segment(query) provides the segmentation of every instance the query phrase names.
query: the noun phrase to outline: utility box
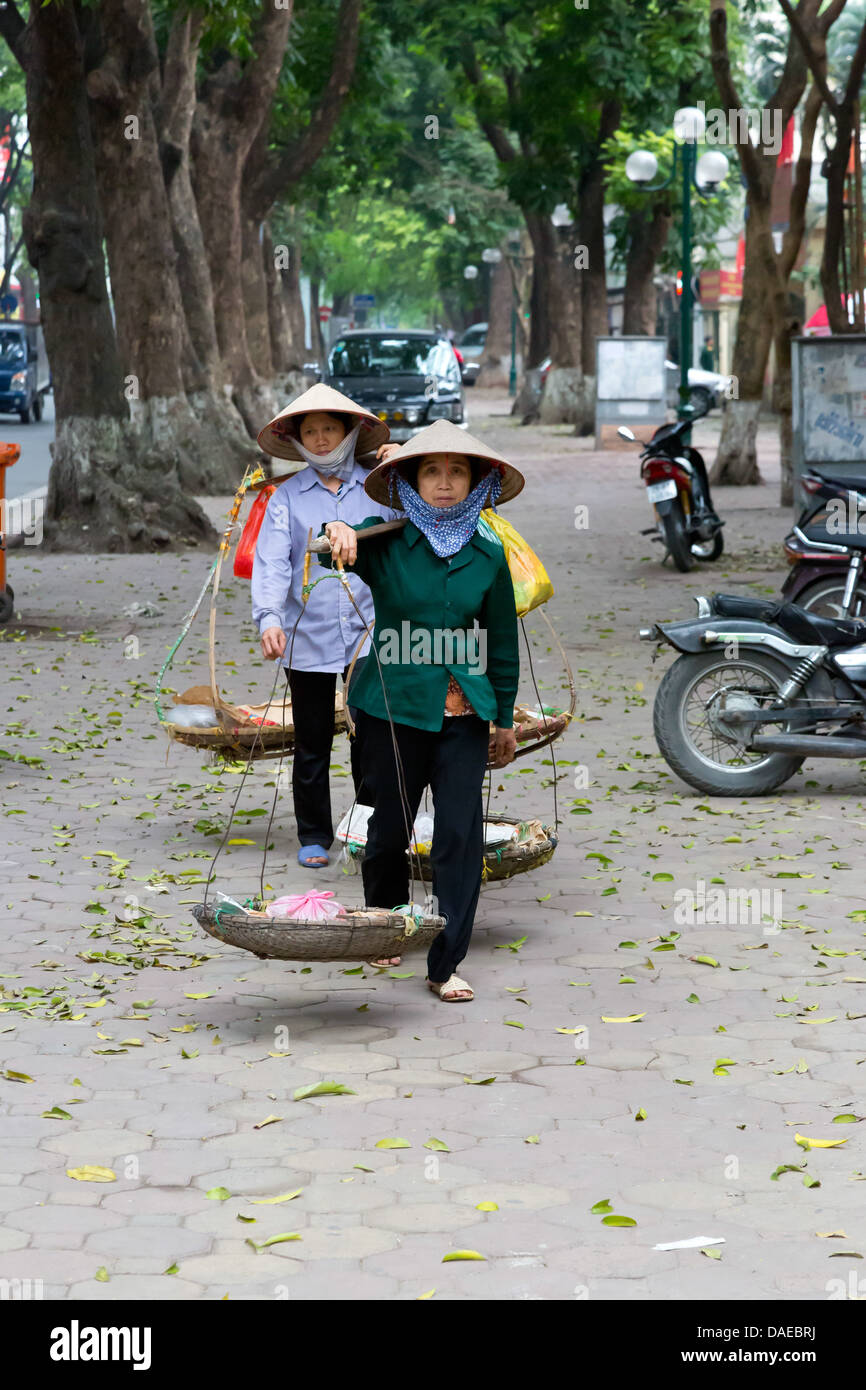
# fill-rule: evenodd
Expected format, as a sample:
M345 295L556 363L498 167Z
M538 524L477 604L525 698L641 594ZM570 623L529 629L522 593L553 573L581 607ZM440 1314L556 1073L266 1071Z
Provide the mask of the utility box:
M595 448L622 447L616 432L617 426L626 425L632 429L663 424L667 420L666 395L666 367L667 343L665 337L629 336L601 337L596 340L596 369L597 383Z
M804 471L812 467L839 477L862 477L866 471L866 334L819 337L799 337L792 341L792 457L794 484L794 510L797 515L810 499L799 484Z

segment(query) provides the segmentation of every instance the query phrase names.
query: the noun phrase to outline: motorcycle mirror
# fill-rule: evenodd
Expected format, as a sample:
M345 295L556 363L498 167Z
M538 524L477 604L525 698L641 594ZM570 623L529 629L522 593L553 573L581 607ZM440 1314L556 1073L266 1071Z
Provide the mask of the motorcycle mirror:
M637 442L636 438L632 431L628 427L620 426L617 430L617 434L621 437L631 442Z

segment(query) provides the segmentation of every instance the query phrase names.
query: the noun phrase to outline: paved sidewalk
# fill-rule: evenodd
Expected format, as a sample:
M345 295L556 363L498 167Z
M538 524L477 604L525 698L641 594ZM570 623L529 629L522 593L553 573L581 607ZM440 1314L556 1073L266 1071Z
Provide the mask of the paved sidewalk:
M0 1280L40 1280L45 1298L236 1299L470 1299L823 1299L863 1294L866 1247L864 1130L833 1117L864 1114L862 1062L866 1062L866 907L858 871L866 819L857 765L812 763L778 795L747 803L698 797L669 774L651 738L651 699L667 664L635 639L642 622L690 613L692 595L716 588L775 594L782 577L779 542L789 518L776 506L772 434L767 432L768 486L719 493L728 550L720 564L685 577L660 567L658 548L638 532L650 522L634 452L598 455L564 428L518 428L504 401L478 393L472 427L526 470L527 488L507 514L544 556L557 590L548 610L567 645L578 684L577 718L557 748L561 844L550 866L485 889L465 972L477 991L474 1004L442 1005L423 988L424 958L408 954L399 972L262 961L206 938L190 916L240 778L163 739L150 701L156 674L211 561L204 551L169 557L48 557L28 548L10 554L10 574L22 615L3 638L6 705L2 764L4 945L0 963ZM259 763L246 781L217 885L238 897L257 891L274 767ZM219 665L229 695L271 689L250 621L248 584L228 579L220 618ZM678 925L677 902L703 885L764 891L784 924ZM495 779L493 809L552 819L551 760L542 752ZM296 864L290 803L280 798L266 880L282 893L314 883ZM529 615L536 671L546 700L564 700L559 660L537 615ZM177 689L206 680L206 617L201 615L180 654ZM314 879L347 903L360 900L360 881L335 864ZM346 742L335 745L334 811L349 806ZM654 1245L722 1236L721 1258ZM336 1080L354 1093L293 1101L296 1088ZM88 1164L113 1169L114 1182L82 1182L67 1174ZM636 1225L616 1228L590 1209L604 1199ZM146 600L159 615L129 620L122 608ZM458 1248L477 1251L485 1261L441 1262ZM794 1135L845 1143L805 1151ZM574 529L575 507L589 507L589 529ZM257 1251L271 1236L298 1235ZM256 1204L301 1189L291 1201Z

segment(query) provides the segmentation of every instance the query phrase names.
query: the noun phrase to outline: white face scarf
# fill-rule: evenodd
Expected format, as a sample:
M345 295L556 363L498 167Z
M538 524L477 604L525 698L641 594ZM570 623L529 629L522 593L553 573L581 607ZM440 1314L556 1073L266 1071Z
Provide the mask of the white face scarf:
M335 476L342 482L347 481L351 475L355 462L354 452L361 425L360 421L332 451L325 455L317 455L306 449L298 438L294 441L298 450L306 462L323 477Z

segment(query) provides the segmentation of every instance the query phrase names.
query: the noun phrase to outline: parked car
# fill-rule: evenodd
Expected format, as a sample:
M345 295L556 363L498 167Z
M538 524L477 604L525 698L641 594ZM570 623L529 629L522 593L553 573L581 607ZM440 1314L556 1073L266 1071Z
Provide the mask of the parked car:
M41 325L14 320L0 321L0 412L18 414L23 424L41 420L43 396L51 389L50 374Z
M732 377L699 368L690 368L688 374L691 404L700 411L709 410L721 405L725 399ZM669 407L676 408L679 402L680 366L668 360L665 364L667 385L667 403Z
M448 419L462 428L466 428L465 394L460 367L452 344L441 334L425 330L391 331L352 330L339 335L328 356L324 381L375 413L389 425L392 441L404 442L438 418Z
M484 322L472 325L465 330L457 345L465 359L475 359L480 361L485 348L488 329L488 324Z

